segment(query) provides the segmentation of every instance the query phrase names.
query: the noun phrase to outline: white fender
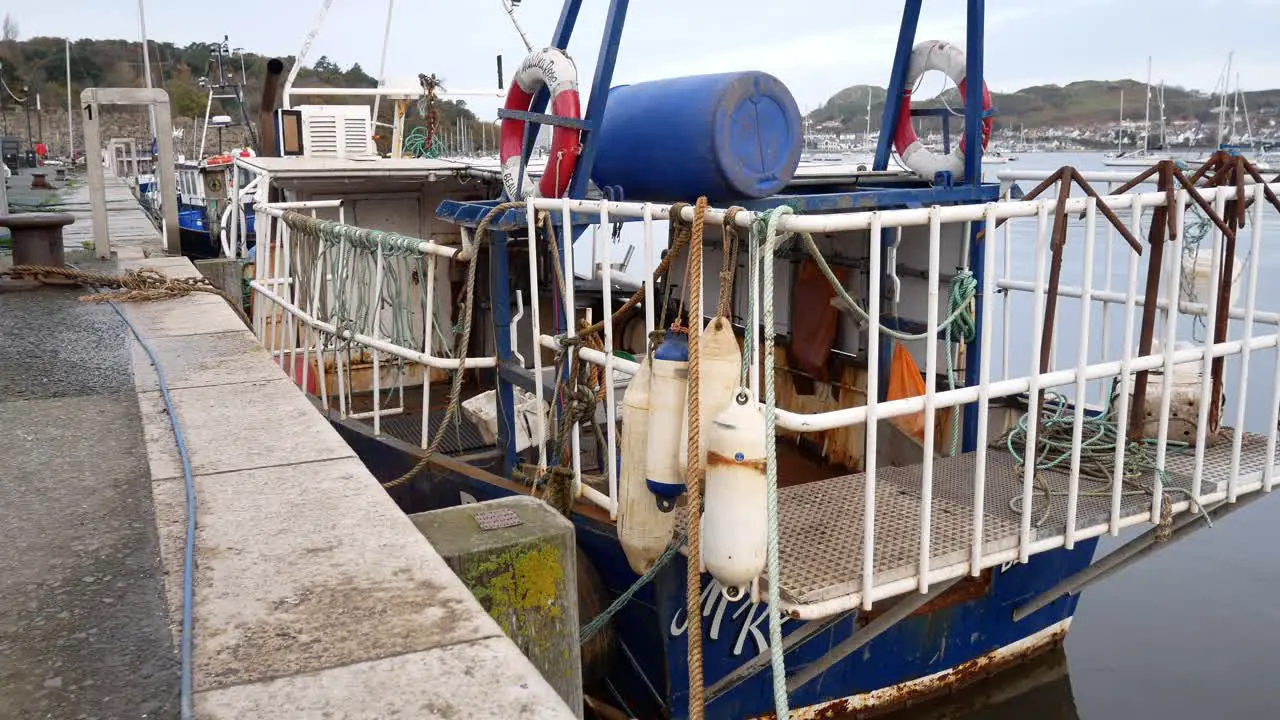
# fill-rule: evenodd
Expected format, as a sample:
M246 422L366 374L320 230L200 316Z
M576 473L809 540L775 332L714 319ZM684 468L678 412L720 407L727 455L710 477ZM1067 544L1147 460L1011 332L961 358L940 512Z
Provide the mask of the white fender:
M740 382L741 364L741 353L730 321L723 317L715 317L699 337L699 368L701 432L699 453L705 468L707 453L707 440L710 424L731 401ZM686 446L678 456L678 465L681 476L688 476L688 455ZM682 416L682 437L689 438L689 412L687 401Z
M647 355L624 393L622 407L620 496L617 524L620 541L630 566L638 574L642 574L651 568L670 542L674 533L675 513L665 513L660 510L646 484L646 470L650 404L651 374Z
M713 421L708 438L704 499L705 508L702 515L701 555L705 567L722 586L724 596L732 601L742 598L753 583L765 569L767 553L767 487L765 471L765 422L755 397L743 387L735 393L731 402Z
M651 370L649 429L647 441L646 475L647 487L656 498L657 507L667 513L675 508L676 501L685 489L685 476L679 472L678 454L688 450L679 420L682 416L687 401L688 367L687 338L669 331L667 337L655 352Z

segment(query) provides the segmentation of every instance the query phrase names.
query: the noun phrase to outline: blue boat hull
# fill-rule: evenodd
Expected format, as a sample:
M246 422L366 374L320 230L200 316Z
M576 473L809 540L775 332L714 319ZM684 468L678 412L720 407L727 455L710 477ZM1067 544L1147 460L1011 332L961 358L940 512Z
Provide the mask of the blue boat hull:
M886 708L978 679L1008 663L1027 659L1059 639L1074 612L1079 596L1065 596L1018 622L1013 622L1013 609L1090 564L1098 540L1090 539L1071 548L1036 554L1029 563L990 569L978 579L968 579L836 664L789 696L792 710L814 708L809 717L840 717L842 712L872 704ZM680 555L620 610L613 623L617 649L608 679L633 717L679 719L688 717L687 646L685 603L685 565ZM708 688L768 647L768 622L764 604L730 603L710 594L711 576L704 575L702 609L704 683ZM611 524L577 514L574 518L578 544L598 572L612 597L629 587L638 577L630 568ZM484 501L511 495L509 490L467 477L443 474L417 484L409 496L398 499L413 512L456 505L464 498ZM768 666L705 705L707 718L730 720L773 714L772 679ZM398 477L417 459L388 446L351 422L334 424L379 479ZM819 659L869 619L856 612L810 638L786 656L789 674ZM801 621L784 622L784 637L801 627ZM877 612L893 603L890 599L877 606Z
M222 256L220 237L210 233L206 221L206 210L203 206L189 205L180 202L178 214L180 242L182 255L198 259L215 258ZM252 247L255 242L255 215L250 204L246 204L245 218L247 229L247 246Z
M830 704L829 712L856 709L867 694L897 687L897 693L879 693L887 706L946 687L946 683L977 680L982 659L1024 640L1063 628L1074 612L1078 596L1064 597L1018 623L1012 620L1014 608L1090 563L1097 540L1089 540L1070 550L1059 550L1036 556L1029 564L993 569L990 575L956 587L960 599L948 604L947 597L896 625L788 696L793 709ZM686 600L685 565L682 557L659 575L647 590L621 612L615 628L654 686L665 696L666 712L651 705L646 713L632 707L641 717L688 717ZM711 577L704 574L702 609L704 684L711 686L768 647L767 605L752 606L749 600L730 603L707 592ZM739 719L773 713L772 674L767 667L706 705L706 718ZM634 579L616 540L580 526L579 541L613 592L623 589ZM856 612L807 640L785 656L789 674L819 659L868 621ZM618 678L623 694L644 707L644 680ZM903 685L953 669L952 677L921 685L909 693ZM783 622L784 637L802 626L797 620ZM635 670L619 662L614 673L635 675Z

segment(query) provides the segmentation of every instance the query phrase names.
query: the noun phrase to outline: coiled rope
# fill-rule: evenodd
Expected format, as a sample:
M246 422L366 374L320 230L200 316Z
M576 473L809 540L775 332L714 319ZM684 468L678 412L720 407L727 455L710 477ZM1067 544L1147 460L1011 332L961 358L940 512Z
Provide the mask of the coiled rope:
M414 128L406 135L402 146L404 155L413 158L428 158L432 159L440 157L445 153L444 143L438 135L433 134L426 128L420 126Z
M1098 485L1095 489L1082 488L1077 492L1079 497L1112 497L1115 479L1113 473L1116 448L1122 442L1126 443L1121 483L1126 489L1120 491L1121 497L1154 496L1154 487L1142 479L1153 473L1160 478L1165 493L1185 494L1195 507L1197 501L1189 490L1170 484L1168 473L1157 468L1156 440L1148 438L1137 441L1124 441L1124 434L1115 421L1116 396L1112 393L1103 414L1083 417L1079 456L1080 480ZM1069 472L1074 445L1074 421L1067 398L1057 393L1048 392L1042 409L1034 454L1035 470L1042 471L1065 468L1062 472ZM1027 432L1032 418L1030 412L1023 414L1001 442L1021 467L1027 462ZM1066 497L1069 489L1050 487L1044 473L1035 472L1037 495L1043 498L1044 508L1034 526L1040 528L1051 515L1054 497ZM1024 496L1016 495L1008 501L1011 511L1022 514ZM1190 449L1187 443L1169 440L1167 444L1170 452L1181 453Z

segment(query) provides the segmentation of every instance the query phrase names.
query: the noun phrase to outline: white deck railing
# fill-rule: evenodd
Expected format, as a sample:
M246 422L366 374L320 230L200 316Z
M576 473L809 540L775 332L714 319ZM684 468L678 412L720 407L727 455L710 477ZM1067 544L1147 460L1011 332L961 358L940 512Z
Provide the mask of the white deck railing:
M1276 347L1280 339L1280 313L1256 307L1264 215L1271 211L1260 184L1246 189L1252 201L1248 226L1238 232L1250 249L1244 305L1232 308L1229 317L1243 322L1235 340L1212 342L1218 295L1214 293L1202 304L1180 298L1181 239L1188 205L1188 194L1179 191L1174 210L1179 233L1166 247L1157 334L1167 352L1136 355L1137 314L1143 305L1138 279L1147 254L1129 256L1126 286L1117 289L1111 284L1113 230L1107 225L1104 287L1095 290L1092 280L1097 241L1098 200L1069 198L1065 208L1074 233L1083 234L1083 285L1060 289L1059 297L1078 298L1083 308L1103 307L1102 344L1092 343L1092 311L1080 312L1076 327L1065 327L1060 313L1056 337L1075 330L1080 338L1075 360L1040 372L1039 361L1047 281L1046 263L1056 200L1005 201L983 205L787 216L779 224L784 231L822 233L870 230L867 306L873 318L880 313L882 229L928 226L928 281L934 294L942 281L938 260L944 225L984 222L989 229L1003 219L1003 267L997 276L997 256L990 244L984 254L981 293L987 302L981 326L978 384L938 391L930 381L923 396L881 402L871 391L864 405L817 413L777 411L778 427L808 433L856 425L866 425L863 572L861 591L810 607L789 608L797 616L822 616L915 588L925 593L931 584L1013 561L1026 562L1032 555L1146 522L1160 522L1164 503L1175 514L1234 499L1245 493L1273 488L1273 461L1264 461L1261 473L1240 474L1249 366L1257 351ZM1065 533L1052 537L1037 537L1032 528L1035 462L1023 465L1020 529L1015 548L992 551L984 541L985 488L989 451L988 423L992 400L1030 396L1052 389L1066 389L1074 411ZM1080 499L1080 438L1089 381L1114 380L1120 386L1117 425L1123 430L1128 421L1128 393L1137 371L1163 372L1151 511L1121 516L1122 482L1112 482L1111 518L1088 527L1076 527ZM876 427L879 420L924 412L925 462L921 468L920 545L916 573L910 579L877 585L875 578L876 498ZM964 562L931 568L932 458L937 447L931 430L938 411L977 402L977 414L971 539ZM1161 485L1169 453L1170 402L1174 367L1186 363L1202 363L1193 480L1189 493L1167 495ZM1240 372L1227 488L1208 491L1202 486L1210 389L1209 368L1214 358L1239 356ZM652 275L653 221L669 219L671 207L666 205L578 200L533 199L527 203L530 224L539 210L561 215L567 226L572 212L599 215L593 242L608 242L602 229L620 218L641 218L644 228L643 277ZM1135 193L1101 198L1139 235L1144 211L1166 204L1164 193ZM638 364L615 357L612 335L605 334L603 351L569 347L585 361L603 366L606 387L612 389L614 372L635 374ZM1030 279L1018 278L1011 258L1015 228L1033 225L1034 262ZM1270 399L1265 458L1275 458L1277 415L1280 404L1280 365L1264 393L1254 383L1248 395ZM585 486L575 452L574 473L584 496L615 513L618 506L616 467L610 454L608 497ZM1206 339L1190 348L1175 349L1180 317L1201 317L1207 325ZM875 323L867 327L867 384L877 388L881 328ZM1027 292L1034 305L1030 325L1015 327L1008 295ZM1030 366L1019 372L1011 365L1010 338L1024 344L1030 337ZM1114 350L1107 307L1123 308L1121 350ZM1201 194L1220 211L1236 189L1204 189ZM650 281L645 284L646 330L653 331L654 290ZM1215 227L1211 240L1215 288L1223 238ZM751 348L751 388L759 395L759 346ZM610 306L610 270L607 261L599 278L606 308ZM926 356L925 378L938 377L938 354L931 349ZM610 450L617 444L612 397L606 429ZM535 329L540 346L562 349L561 340ZM996 331L996 291L1004 292L1003 327ZM722 225L725 211L710 208L703 219L708 225ZM1115 450L1113 468L1124 468L1128 449L1122 441ZM939 326L937 302L931 302L928 332L936 336ZM995 377L992 352L999 342L1003 358L1003 375ZM756 214L738 213L735 224L749 229ZM762 307L757 277L751 278L756 309ZM1027 445L1035 447L1036 423L1030 423ZM564 298L566 312L573 312L572 290ZM530 281L537 288L537 267L531 264ZM541 378L541 362L535 353L535 377ZM692 221L693 208L684 208L683 220ZM529 238L531 263L539 256ZM759 328L759 312L750 319Z
M811 432L865 425L861 562L858 591L786 608L796 617L815 617L838 612L989 568L1144 523L1161 522L1163 512L1183 513L1273 487L1280 400L1280 361L1267 377L1257 374L1257 352L1280 344L1280 307L1259 308L1258 278L1265 216L1272 212L1260 185L1250 185L1250 220L1238 237L1249 248L1243 301L1229 310L1232 333L1224 342L1213 343L1218 294L1198 303L1182 297L1181 247L1189 197L1179 191L1173 210L1179 232L1166 248L1157 330L1162 350L1138 356L1139 276L1148 259L1119 246L1127 256L1123 286L1112 284L1114 230L1098 242L1098 200L1074 197L1066 202L1071 251L1086 269L1077 285L1060 287L1059 299L1077 299L1081 312L1073 321L1060 312L1055 340L1077 333L1076 353L1041 372L1038 363L1048 280L1046 266L1056 200L1005 201L980 205L781 217L783 231L835 234L860 231L857 242L868 243L867 310L879 318L883 250L894 244L885 229L920 227L929 231L897 251L927 251L931 295L944 283L939 260L945 228L1006 220L1001 232L990 232L980 271L983 312L977 384L940 391L929 381L924 396L882 401L871 391L865 404L816 413L778 410L777 425L786 431ZM454 369L459 361L438 355L429 340L450 322L438 319L434 300L437 262L451 260L457 248L424 241L411 248L355 248L296 236L280 219L285 209L342 209L339 201L259 205L254 320L259 337L290 375L307 388L313 356L320 370L316 394L329 403L324 368L334 367L340 415L371 418L376 433L384 416L403 411L407 370L417 365L423 374L423 447L428 443L429 368ZM1076 442L1071 452L1065 494L1065 530L1048 536L1032 528L1036 471L1033 462L1021 467L1018 533L1002 546L983 539L990 453L988 423L994 401L1010 397L1021 403L1045 390L1058 390L1069 399ZM1112 380L1119 389L1116 424L1125 428L1134 374L1145 370L1163 373L1150 508L1121 512L1123 483L1111 482L1110 516L1080 527L1081 437L1090 382ZM877 429L880 420L924 413L924 464L920 467L919 550L910 577L876 579ZM976 402L976 450L972 455L972 515L961 559L939 559L932 546L935 451L943 451L932 432L936 413ZM572 461L577 495L616 515L618 500L615 376L635 374L638 364L615 356L615 338L607 322L601 350L566 343L541 327L540 236L529 234L527 312L533 346L560 350L603 368L607 486L597 489L584 481L579 427L572 427ZM525 205L530 226L544 210L568 226L575 212L599 218L591 237L599 257L607 257L610 224L624 218L641 220L646 331L654 330L655 290L652 279L656 222L670 219L670 205L532 198ZM1190 486L1172 496L1161 486L1168 460L1173 369L1191 362L1202 369ZM1223 413L1223 425L1234 425L1226 486L1204 485L1212 361L1238 357L1234 413ZM1135 193L1102 198L1139 235L1145 211L1165 205L1164 193ZM1265 455L1242 461L1246 407L1266 398ZM364 352L372 360L372 409L359 414L352 409L352 371ZM867 388L879 387L882 329L875 322L866 327ZM1188 347L1177 347L1183 318L1202 318L1206 338ZM533 434L539 464L548 464L548 419L540 417ZM613 269L604 261L599 277L604 309L613 307ZM750 280L754 311L749 321L759 329L763 304L755 271ZM544 363L540 351L531 356L536 397L543 397ZM397 404L382 404L384 362L395 368L389 388L400 397ZM939 376L938 343L929 343L924 370L926 379ZM1216 274L1224 240L1215 227L1206 238ZM750 385L760 393L760 346L751 346ZM1201 192L1220 211L1236 191L1229 188ZM926 323L929 333L937 335L942 314L934 297ZM576 317L573 282L561 297L565 316ZM1025 370L1016 369L1013 343L1031 347ZM1031 305L1030 319L1022 322L1014 311L1015 293ZM1115 449L1112 468L1124 468L1129 450L1123 442ZM710 208L703 219L712 226L724 223L724 210ZM1030 246L1031 264L1013 262L1020 242ZM1100 244L1104 281L1097 287L1092 276ZM495 357L467 359L465 367L494 367ZM756 214L739 212L735 224L749 230ZM425 277L425 292L410 292L409 277ZM402 333L404 313L414 318L415 332ZM1094 307L1101 308L1101 333L1094 333ZM1036 423L1029 424L1027 445L1035 447ZM692 221L693 208L684 209L683 220Z
M293 231L283 219L286 210L309 212L313 219L321 209L335 210L338 223L346 220L342 200L257 203L257 238L253 317L255 332L286 373L329 409L332 395L336 395L340 418L370 419L375 435L382 435L382 418L405 413L405 388L422 384L422 448L429 442L430 371L459 369L461 360L447 356L448 342L441 340L452 324L437 305L437 263L454 259L460 248L422 240L389 247L379 244L371 248ZM495 367L496 357L467 357L465 368ZM356 395L369 391L369 410L355 411ZM327 385L330 368L337 386L333 394ZM384 391L394 395L394 403L383 397ZM368 380L357 379L367 372Z

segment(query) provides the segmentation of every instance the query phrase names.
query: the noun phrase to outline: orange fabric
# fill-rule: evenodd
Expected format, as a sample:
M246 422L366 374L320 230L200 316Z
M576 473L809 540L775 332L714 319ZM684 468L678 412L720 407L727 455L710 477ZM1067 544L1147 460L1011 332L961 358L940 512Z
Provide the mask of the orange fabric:
M924 395L926 391L926 386L920 371L909 351L900 343L895 343L890 370L886 397L889 401ZM923 442L924 432L924 413L922 412L896 417L890 420L900 431Z

